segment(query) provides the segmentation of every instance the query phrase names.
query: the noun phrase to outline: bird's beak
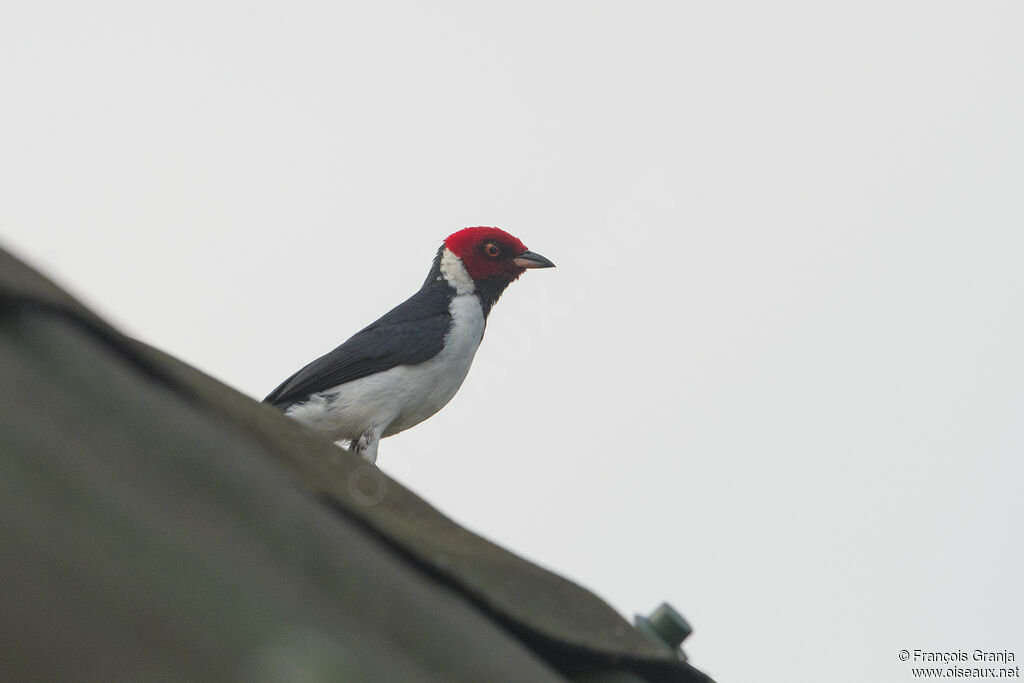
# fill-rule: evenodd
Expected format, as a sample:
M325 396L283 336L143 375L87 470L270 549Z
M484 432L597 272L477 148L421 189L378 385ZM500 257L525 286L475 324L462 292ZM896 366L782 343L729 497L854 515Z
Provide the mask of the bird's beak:
M533 268L542 268L555 267L555 264L548 259L539 254L529 251L525 252L513 259L514 264L519 267L528 269Z

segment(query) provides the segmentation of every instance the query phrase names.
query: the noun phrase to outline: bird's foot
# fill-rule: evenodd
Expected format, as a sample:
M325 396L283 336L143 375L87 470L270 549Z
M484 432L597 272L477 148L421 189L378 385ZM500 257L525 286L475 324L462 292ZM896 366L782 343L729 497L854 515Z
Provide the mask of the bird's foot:
M375 432L363 433L358 439L352 440L350 446L351 451L364 458L372 464L376 462L379 441L380 437L378 433Z

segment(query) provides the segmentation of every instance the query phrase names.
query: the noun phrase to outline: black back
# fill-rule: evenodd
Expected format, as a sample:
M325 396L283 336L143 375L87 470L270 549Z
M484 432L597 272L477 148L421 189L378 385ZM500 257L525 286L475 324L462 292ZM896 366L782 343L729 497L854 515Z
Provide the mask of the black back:
M286 380L263 400L283 410L291 405L307 400L310 395L396 366L419 364L437 355L443 347L444 339L452 323L449 306L453 292L446 281L440 277L439 259L435 259L434 267L421 289L404 302L327 354L311 362Z
M449 306L455 292L440 273L440 262L445 248L443 244L437 251L430 271L420 290L404 302L327 354L311 362L287 379L263 400L282 410L308 399L310 395L400 365L415 365L430 359L440 352L452 321ZM482 306L485 322L493 305L511 282L507 278L476 279L476 294Z

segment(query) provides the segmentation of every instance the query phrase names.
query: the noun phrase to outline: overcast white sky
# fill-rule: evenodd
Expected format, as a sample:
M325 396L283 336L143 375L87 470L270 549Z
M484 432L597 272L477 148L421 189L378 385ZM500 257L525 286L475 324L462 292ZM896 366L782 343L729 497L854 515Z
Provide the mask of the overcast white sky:
M910 681L898 650L1008 649L1023 658L1024 286L1024 5L1018 2L803 2L517 3L500 12L489 3L179 2L172 4L97 1L6 3L0 14L0 241L75 292L127 332L182 358L256 398L416 290L442 237L467 224L503 226L560 268L527 273L497 304L473 369L459 396L433 420L381 444L379 465L463 524L593 589L628 616L670 600L697 628L687 647L693 663L722 681Z

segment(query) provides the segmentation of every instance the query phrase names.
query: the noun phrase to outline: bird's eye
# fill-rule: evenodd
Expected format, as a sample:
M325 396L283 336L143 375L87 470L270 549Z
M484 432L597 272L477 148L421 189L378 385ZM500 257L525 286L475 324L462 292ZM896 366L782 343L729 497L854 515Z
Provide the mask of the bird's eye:
M484 244L483 250L486 256L492 258L496 258L500 256L501 252L501 248L496 244L492 242Z

